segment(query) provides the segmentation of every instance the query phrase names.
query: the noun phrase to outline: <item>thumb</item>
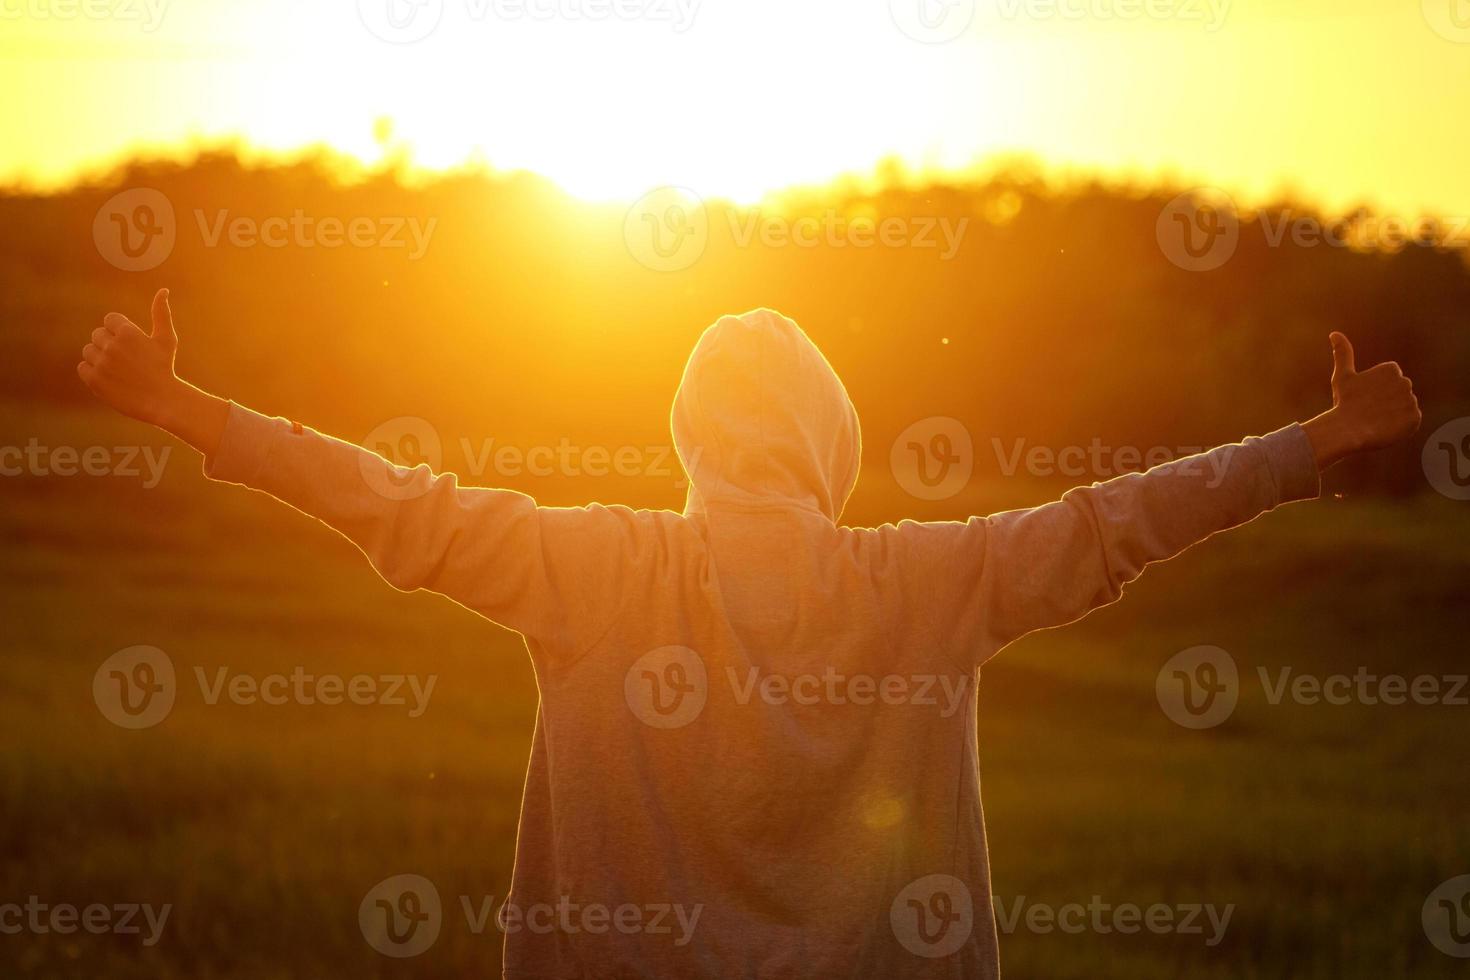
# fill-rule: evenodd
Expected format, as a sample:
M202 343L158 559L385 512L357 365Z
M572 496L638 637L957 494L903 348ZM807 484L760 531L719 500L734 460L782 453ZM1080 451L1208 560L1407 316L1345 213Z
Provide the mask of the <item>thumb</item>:
M156 293L152 303L151 315L152 319L152 338L171 350L177 347L178 337L173 323L171 311L168 301L169 291L166 287Z
M1334 331L1330 335L1330 340L1333 352L1333 380L1353 376L1356 372L1354 347L1344 333Z

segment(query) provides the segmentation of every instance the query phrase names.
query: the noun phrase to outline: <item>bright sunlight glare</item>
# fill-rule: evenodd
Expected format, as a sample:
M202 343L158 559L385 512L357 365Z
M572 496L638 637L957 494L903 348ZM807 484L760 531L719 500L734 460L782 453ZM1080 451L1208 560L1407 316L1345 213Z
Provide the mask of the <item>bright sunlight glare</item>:
M434 170L480 161L499 171L530 169L589 199L633 198L666 183L745 202L782 187L868 171L888 157L920 170L967 170L1001 155L1029 154L1051 168L1125 178L1206 183L1257 199L1285 190L1331 206L1367 203L1470 215L1470 190L1458 173L1470 136L1442 122L1460 111L1454 99L1469 48L1435 32L1415 5L1342 0L1323 18L1299 16L1327 0L1260 6L1222 0L1180 0L1173 17L1066 16L1078 4L1109 11L1112 0L801 0L251 0L128 0L136 20L53 15L54 0L4 0L0 42L0 80L26 97L0 102L0 125L15 138L0 154L0 178L54 187L139 150L170 153L197 142L242 141L247 150L290 151L321 143L372 165L392 153ZM974 11L967 30L942 44L904 27L906 5L920 18L954 8ZM1389 49L1417 52L1412 73L1396 72L1380 54ZM38 84L60 65L70 82ZM393 120L386 142L374 136L384 118Z

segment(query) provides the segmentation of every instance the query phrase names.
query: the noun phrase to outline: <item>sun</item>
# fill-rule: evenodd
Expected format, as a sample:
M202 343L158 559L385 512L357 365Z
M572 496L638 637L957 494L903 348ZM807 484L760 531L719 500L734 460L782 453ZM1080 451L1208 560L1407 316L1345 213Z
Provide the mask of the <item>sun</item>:
M702 196L752 202L771 190L868 170L885 158L933 159L944 150L933 137L962 98L930 51L897 32L890 18L841 13L833 4L779 4L771 0L742 0L740 7L693 0L649 0L649 7L670 11L668 20L497 19L494 4L445 3L435 32L413 43L388 44L364 29L343 37L340 17L316 7L295 12L295 39L274 49L259 71L233 72L221 105L258 144L279 149L320 141L369 162L384 151L375 121L391 117L393 146L410 154L415 164L437 170L477 159L497 169L527 169L542 174L581 198L632 200L661 185L686 186ZM698 19L690 29L678 30L679 10Z

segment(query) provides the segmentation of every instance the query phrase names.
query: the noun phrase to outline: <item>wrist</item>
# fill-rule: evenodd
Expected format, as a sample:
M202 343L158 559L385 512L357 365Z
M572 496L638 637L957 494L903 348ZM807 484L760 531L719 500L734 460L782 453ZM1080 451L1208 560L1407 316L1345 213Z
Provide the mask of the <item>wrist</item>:
M176 377L172 377L158 394L143 421L177 435L179 427L190 417L191 404L202 392Z
M1360 449L1350 426L1345 424L1338 410L1334 408L1302 424L1302 428L1311 443L1319 471L1324 470Z
M207 457L213 456L218 449L229 414L229 402L176 378L160 400L158 417L154 424L187 443Z

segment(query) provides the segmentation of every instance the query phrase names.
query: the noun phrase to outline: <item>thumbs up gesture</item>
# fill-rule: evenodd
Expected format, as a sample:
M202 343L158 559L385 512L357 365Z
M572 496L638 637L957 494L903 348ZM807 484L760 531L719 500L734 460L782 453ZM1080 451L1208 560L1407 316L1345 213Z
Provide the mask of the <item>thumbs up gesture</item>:
M115 312L106 315L102 326L93 331L90 342L82 349L82 360L77 366L78 375L91 391L114 409L133 418L153 424L163 424L165 411L180 385L174 369L178 341L169 306L167 289L160 289L154 297L151 312L152 330L147 333L125 316Z
M1358 370L1352 344L1344 334L1334 331L1330 336L1333 353L1332 391L1334 405L1330 411L1304 425L1317 453L1319 464L1324 467L1351 453L1383 448L1412 436L1423 419L1410 381L1395 362L1380 363L1363 371Z

